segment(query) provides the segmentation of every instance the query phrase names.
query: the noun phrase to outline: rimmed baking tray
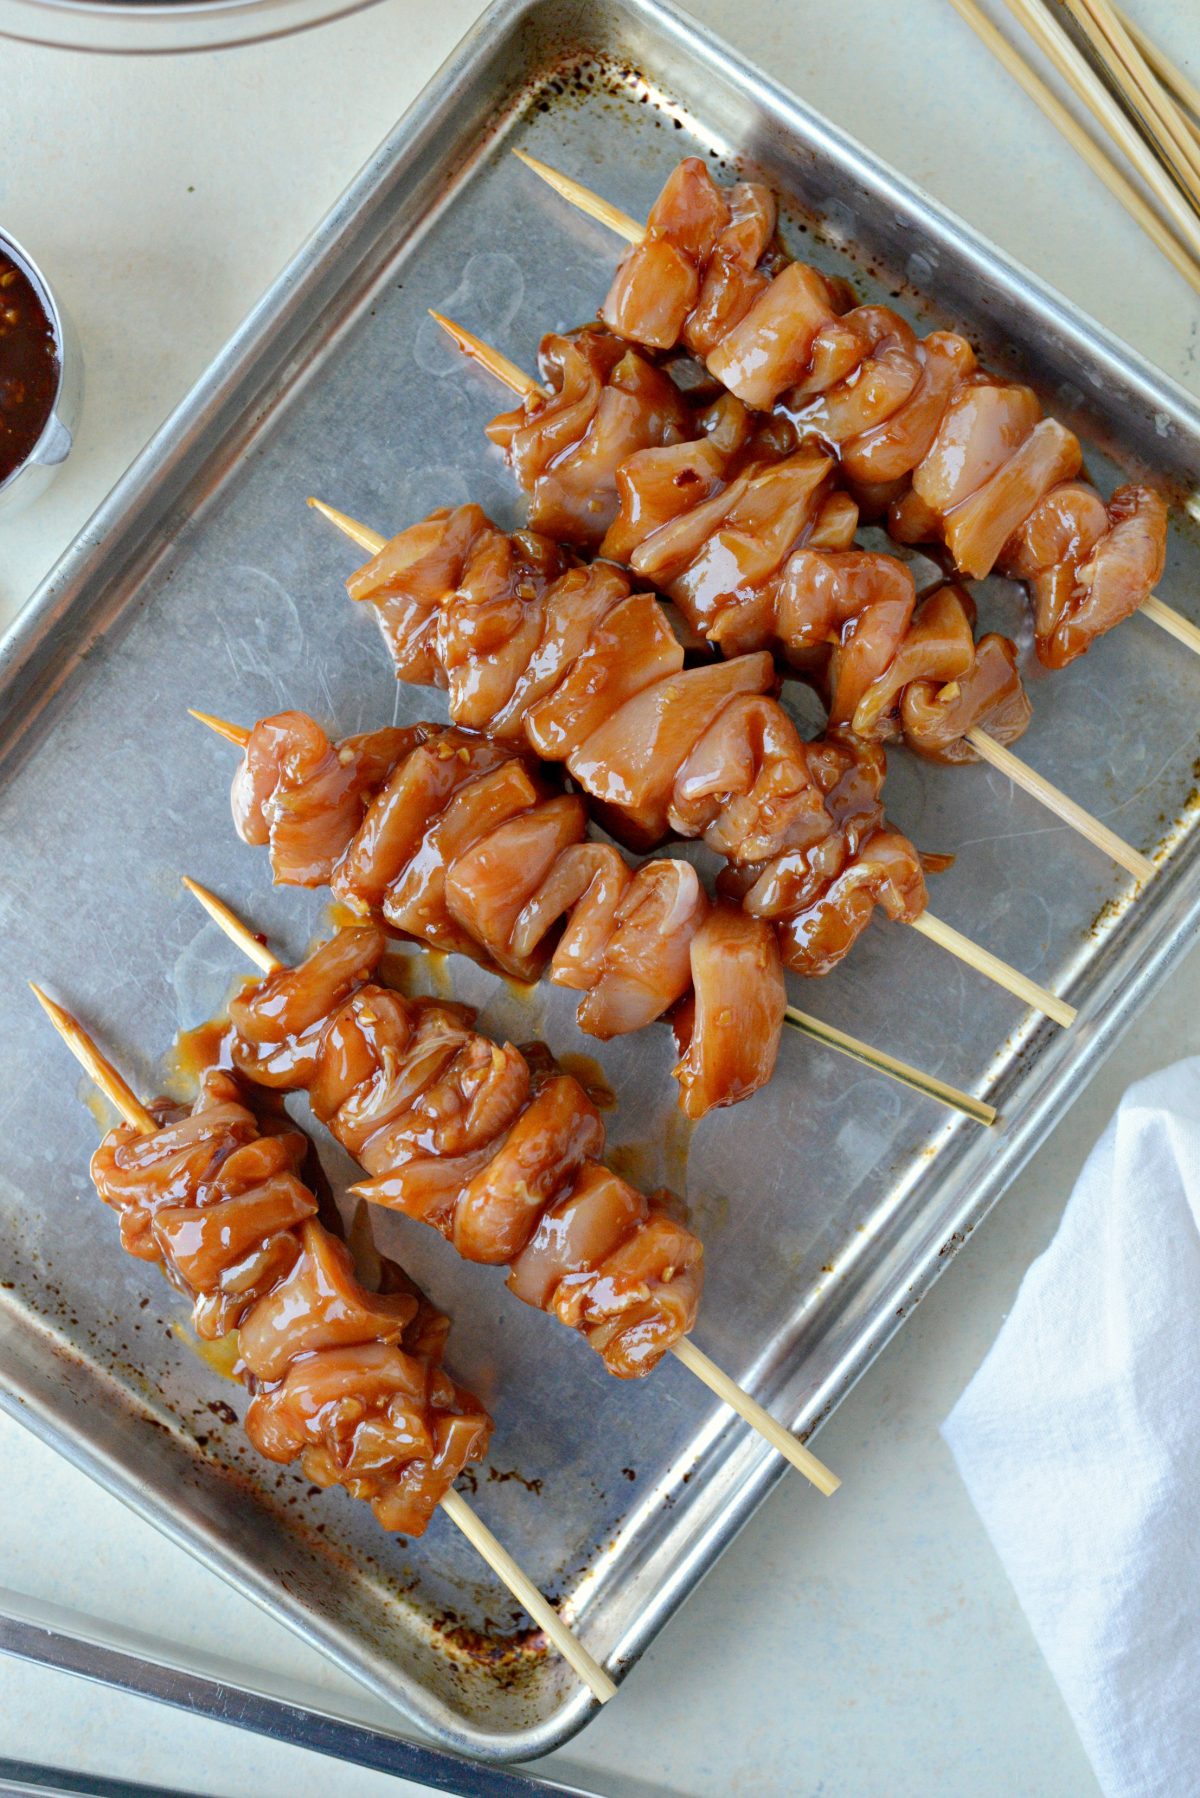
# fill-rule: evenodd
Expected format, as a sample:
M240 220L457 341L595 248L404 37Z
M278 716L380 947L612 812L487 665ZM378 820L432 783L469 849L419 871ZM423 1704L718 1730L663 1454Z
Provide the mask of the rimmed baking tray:
M192 703L244 720L295 703L349 732L386 719L443 715L437 695L395 688L372 627L341 596L348 548L302 505L312 491L383 529L469 496L514 523L518 500L480 430L501 396L443 343L425 310L436 305L529 365L539 332L592 314L617 246L514 164L507 150L523 143L640 215L681 152L750 163L803 206L784 222L795 246L922 324L959 323L991 364L1024 373L1087 440L1090 467L1107 488L1120 467L1190 494L1200 467L1200 413L1183 393L707 34L654 0L514 0L488 11L50 576L0 650L0 834L4 847L1 1375L6 1406L185 1546L451 1745L492 1757L531 1756L560 1742L587 1718L588 1700L559 1662L522 1639L509 1602L441 1520L416 1545L383 1538L357 1507L256 1464L227 1418L235 1393L177 1335L178 1310L158 1276L122 1256L86 1178L95 1129L68 1061L33 1012L22 981L40 976L99 1030L143 1090L161 1086L163 1045L220 1004L240 967L176 884L191 870L294 955L321 926L322 900L270 887L263 858L235 843L227 811L228 754L183 717ZM1149 623L1135 619L1052 680L1026 659L1036 707L1027 759L1161 860L1157 878L1135 903L1116 869L987 769L947 771L893 756L890 810L922 846L958 856L936 887L936 911L1081 1006L1072 1032L1041 1023L910 931L876 924L846 967L800 995L809 1009L999 1104L1002 1123L988 1133L800 1039L788 1039L771 1089L687 1135L673 1112L668 1033L651 1031L601 1052L624 1166L651 1181L684 1182L711 1264L697 1341L783 1418L812 1429L836 1404L1003 1188L1188 941L1197 919L1196 660ZM455 1317L451 1365L494 1404L499 1430L477 1507L617 1673L629 1666L780 1475L782 1466L675 1364L633 1388L609 1380L581 1342L509 1300L492 1271L463 1264L433 1235L391 1219L381 1235ZM524 999L466 962L437 971L501 1033L580 1051L568 994ZM1161 595L1194 616L1200 549L1179 505ZM1000 581L980 592L985 619L1028 639L1024 600Z

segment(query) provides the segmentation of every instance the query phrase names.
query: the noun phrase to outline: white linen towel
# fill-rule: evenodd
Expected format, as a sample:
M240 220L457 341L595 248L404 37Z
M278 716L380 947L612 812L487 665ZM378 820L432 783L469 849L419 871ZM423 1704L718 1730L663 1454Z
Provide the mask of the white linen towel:
M943 1434L1068 1705L1102 1788L1110 1798L1196 1798L1200 1791L1200 1057L1179 1064L1132 1087L1081 1173L1055 1238L1031 1268L987 1358L943 1425Z

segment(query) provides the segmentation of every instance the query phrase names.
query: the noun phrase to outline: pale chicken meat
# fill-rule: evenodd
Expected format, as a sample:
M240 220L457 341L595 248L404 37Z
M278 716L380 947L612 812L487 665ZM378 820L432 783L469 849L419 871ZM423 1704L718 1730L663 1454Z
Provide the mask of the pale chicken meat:
M383 775L356 818L340 814L341 846L329 882L343 904L433 947L461 952L522 980L548 978L579 993L579 1027L602 1039L632 1032L666 1016L692 992L692 941L708 915L709 900L690 862L662 857L634 867L615 846L586 839L587 811L581 795L554 791L513 745L429 725L406 756ZM320 1022L362 976L354 945L376 941L346 932L310 964L308 981L280 989L288 1048L264 1050L260 1077L287 1082L295 1071L279 1054L297 1056L305 1081L317 1079L312 1064ZM298 759L276 756L274 766L299 773L285 792L291 814L316 826L329 799L320 773L326 758L313 757L318 777L307 786ZM276 747L291 718L302 741L312 747L317 725L282 714L255 727L246 754L257 766L256 732ZM323 1082L344 1064L352 1070L357 1049L340 1027L324 1037ZM777 1046L748 1025L747 1062L768 1079ZM443 1008L437 1030L425 1028L422 1053L451 1055L453 1016ZM242 1031L247 1044L255 1042L256 1020L251 1016ZM288 865L274 861L276 879L290 881ZM738 1097L751 1090L745 1072L738 1077ZM714 1072L706 1089L719 1096L720 1085ZM706 1044L699 1040L694 1053L702 1061Z
M767 287L770 276L758 266L772 244L775 230L775 202L768 188L743 182L724 193L713 181L699 158L687 158L676 167L648 215L645 240L626 254L600 315L618 335L661 351L683 343L701 357L717 345Z
M692 996L673 1021L681 1054L678 1070L682 1108L687 1116L700 1118L715 1106L735 1103L761 1086L775 1062L786 1009L786 991L776 942L769 924L725 900L714 906L690 943Z
M510 1285L519 1297L551 1313L583 1336L617 1378L643 1377L694 1324L703 1276L703 1248L663 1196L644 1198L602 1166L605 1132L597 1108L578 1082L541 1058L533 1065L511 1044L500 1045L475 1032L470 1014L435 1000L408 1000L373 980L387 943L382 930L365 926L341 932L297 968L280 968L237 996L231 1006L233 1062L243 1078L289 1089L307 1088L314 1112L367 1171L359 1196L431 1224L468 1260L510 1267ZM308 1407L336 1407L355 1352L362 1356L365 1402L386 1402L389 1416L407 1414L413 1398L400 1362L377 1346L368 1354L336 1343L313 1354L306 1377L291 1367L275 1388L259 1427L267 1451L291 1449ZM448 1424L424 1433L417 1447L429 1459L456 1439ZM529 1275L531 1244L541 1270L536 1281ZM352 966L358 977L348 990L344 971Z
M908 839L887 825L880 796L887 766L882 749L844 731L831 732L807 753L810 777L823 798L828 827L820 836L784 849L766 861L731 861L719 884L753 916L769 921L776 930L784 965L805 977L821 976L831 971L848 953L879 906L893 921L911 922L925 910L927 899L922 860Z
M695 432L693 413L673 380L618 338L594 326L566 335L551 334L542 341L538 359L544 387L532 390L515 410L498 415L488 427L488 437L500 447L529 500L529 525L565 543L594 548L604 535L616 510L616 472L629 455L651 444L672 444Z
M191 1303L196 1332L211 1340L236 1331L237 1370L252 1394L244 1428L259 1453L280 1464L298 1462L306 1478L318 1487L338 1486L369 1504L383 1528L419 1536L454 1479L485 1456L493 1424L478 1398L455 1383L440 1364L448 1325L400 1270L385 1264L390 1290L370 1291L358 1280L350 1253L319 1221L317 1200L299 1175L309 1144L293 1129L264 1132L250 1101L250 1089L235 1075L214 1068L206 1073L191 1109L161 1100L152 1109L159 1128L144 1136L125 1123L108 1133L92 1160L92 1174L99 1196L120 1215L122 1244L134 1254L157 1263ZM281 1015L305 1035L312 1023L311 993L292 994ZM321 981L322 997L345 990L340 972ZM315 1065L299 1049L290 1065ZM361 965L361 947L348 959Z
M956 573L979 579L999 566L1031 565L1037 653L1049 667L1062 667L1149 597L1163 565L1167 521L1164 503L1146 488L1121 489L1102 535L1111 540L1095 560L1046 562L1019 552L1024 528L1058 487L1076 488L1083 457L1075 435L1043 412L1031 388L980 370L971 344L956 331L934 331L922 338L890 306L854 306L841 284L800 262L789 262L769 233L774 214L765 190L742 184L722 190L699 159L689 157L674 170L650 214L644 239L625 254L601 313L610 330L657 352L691 351L740 404L787 419L800 439L835 456L842 479L867 516L884 517L901 543L937 543ZM647 559L647 497L661 523L679 514L664 486L669 471L639 466L616 474L622 504L609 534L610 554ZM678 471L697 487L695 503L712 507L715 452L680 457ZM907 708L914 717L925 714L924 695ZM999 664L994 644L984 654L993 671ZM759 646L751 639L735 638L739 650ZM630 475L641 493L625 491ZM966 759L960 742L952 759Z
M700 837L735 865L772 857L793 827L821 839L840 836L793 726L776 698L773 659L765 649L690 666L652 595L634 593L606 612L573 662L525 715L525 740L542 760L564 764L604 828L638 850L648 849L668 831ZM979 722L993 723L1006 741L1018 734L1026 719L1015 663L989 643L982 675L956 661L961 674L928 691L947 657L939 613L929 610L903 667L910 681L922 680L921 704L904 709L904 686L888 679L909 635L896 629L916 610L911 576L891 558L829 549L821 553L841 576L841 595L817 594L817 605L832 606L824 644L804 644L810 669L818 679L831 671L854 696L853 717L869 723L872 742L898 735L946 761L973 756L964 733ZM871 893L883 907L893 888L868 881L845 916L863 929L871 915ZM808 567L793 568L786 592L790 619L803 631ZM919 857L908 845L914 869L901 911L907 919L925 904ZM965 595L958 607L955 649L974 618ZM834 760L846 758L846 724L832 731ZM828 872L845 893L849 881L842 857ZM882 770L882 756L863 747L858 758ZM891 628L890 657L879 649ZM847 950L855 937L847 927L841 938ZM957 739L947 735L950 721L961 727ZM818 965L795 956L797 970Z
M1107 506L1094 490L1079 482L1067 482L1050 490L1006 545L1002 558L1003 571L1028 582L1033 594L1035 631L1039 658L1050 667L1061 668L1086 651L1097 637L1133 613L1161 579L1166 556L1167 509L1160 495L1143 485L1118 487Z
M692 627L729 655L771 648L823 693L831 724L883 739L900 737L915 751L947 762L977 759L966 733L981 726L1004 745L1017 740L1031 716L1017 672L1015 645L997 636L973 642L974 607L963 595L952 657L934 650L930 607L915 621L917 595L909 567L890 555L853 549L857 507L831 487L835 464L825 453L804 449L770 463L754 462L735 473L746 439L726 456L718 456L711 439L673 451L646 451L633 458L618 480L623 505L604 547L619 543L634 571L654 581L672 599ZM696 457L709 452L704 478L680 483L657 466L667 458ZM942 677L951 694L929 693L941 662L951 670ZM911 704L905 702L906 685L922 683Z

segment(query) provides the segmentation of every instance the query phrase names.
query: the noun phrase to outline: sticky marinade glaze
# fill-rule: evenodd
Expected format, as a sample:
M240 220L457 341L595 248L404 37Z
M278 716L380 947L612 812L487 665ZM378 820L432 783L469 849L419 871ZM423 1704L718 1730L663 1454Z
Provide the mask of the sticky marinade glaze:
M1085 479L1079 439L1042 409L1032 389L981 370L969 342L956 332L934 331L922 339L886 305L855 306L845 285L802 263L782 260L775 237L775 202L768 189L752 182L719 188L699 158L688 158L671 175L649 215L644 239L625 254L599 316L613 334L653 354L690 353L734 397L757 413L774 412L836 460L845 486L870 516L886 516L888 529L901 543L937 545L955 570L972 579L997 571L1027 582L1033 602L1037 653L1049 668L1063 667L1144 602L1162 573L1168 515L1161 495L1138 483L1123 485L1106 502Z
M662 857L635 867L614 845L589 838L583 798L554 790L519 744L430 724L370 733L334 744L310 717L291 711L258 722L249 737L232 792L235 823L244 841L269 848L273 876L284 885L329 885L342 904L430 947L466 955L526 983L543 977L581 994L577 1017L583 1031L605 1040L670 1016L682 1055L675 1069L682 1109L692 1118L747 1097L769 1078L775 1065L786 1000L778 950L770 927L727 901L710 902L691 864Z
M666 1192L644 1197L603 1163L605 1132L597 1109L579 1083L542 1056L532 1061L511 1044L499 1045L474 1031L469 1009L434 999L410 1000L372 979L388 945L382 929L366 926L341 931L300 966L271 973L231 1002L233 1061L242 1075L258 1085L307 1092L315 1113L368 1173L359 1195L432 1225L468 1260L507 1266L510 1291L578 1332L619 1379L643 1377L694 1325L703 1279L703 1248L678 1215L677 1202Z
M598 381L585 406L562 390L527 396L518 412L502 414L488 427L530 497L529 523L554 534L558 519L545 491L576 460L605 467L609 478L596 497L593 548L669 598L692 631L728 657L768 650L822 694L831 722L875 742L900 737L920 755L947 763L978 759L967 732L983 726L1002 745L1019 739L1031 715L1012 640L991 632L975 641L975 605L965 588L949 581L919 598L910 568L895 556L854 547L860 508L842 485L836 458L802 440L788 421L756 415L730 393L691 409L689 430L664 441L650 436L630 452L628 432L608 438L604 383ZM536 442L543 445L544 472L530 476L531 458L514 447ZM599 334L590 327L575 336L595 342Z
M807 744L775 696L775 664L765 651L690 667L660 603L649 593L631 593L627 576L605 562L578 567L540 535L500 532L475 505L437 513L392 540L347 583L351 597L374 608L399 679L445 685L454 722L523 744L544 761L562 764L589 799L596 820L633 847L648 848L668 834L701 839L728 863L721 884L752 915L773 925L785 964L801 974L823 974L848 953L878 904L895 920L912 921L928 903L921 858L910 842L884 819L882 793L887 761L880 745L836 729Z
M140 1259L159 1263L175 1287L191 1301L194 1328L207 1341L237 1332L237 1372L252 1395L244 1426L254 1448L275 1463L299 1462L307 1479L319 1487L339 1486L368 1503L382 1527L417 1537L424 1531L439 1501L465 1467L485 1456L493 1423L480 1401L454 1381L441 1365L450 1325L394 1263L384 1263L384 1291L369 1292L357 1278L350 1252L317 1218L318 1200L299 1176L309 1144L295 1129L264 1130L239 1077L210 1068L192 1108L158 1100L150 1109L159 1127L149 1136L124 1123L107 1133L92 1159L91 1174L99 1196L119 1215L122 1247Z

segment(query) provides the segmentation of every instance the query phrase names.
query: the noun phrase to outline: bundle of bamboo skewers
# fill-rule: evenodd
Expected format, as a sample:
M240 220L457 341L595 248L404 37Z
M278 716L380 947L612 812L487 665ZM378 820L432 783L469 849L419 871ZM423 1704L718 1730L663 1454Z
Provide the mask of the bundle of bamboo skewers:
M973 0L949 1L1195 291L1200 293L1200 90L1112 0L1064 0L1061 8L1043 0L1005 0L1006 7L1135 174L1132 180ZM1067 31L1059 16L1064 9L1074 22L1076 32Z

